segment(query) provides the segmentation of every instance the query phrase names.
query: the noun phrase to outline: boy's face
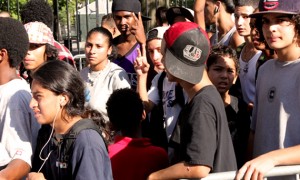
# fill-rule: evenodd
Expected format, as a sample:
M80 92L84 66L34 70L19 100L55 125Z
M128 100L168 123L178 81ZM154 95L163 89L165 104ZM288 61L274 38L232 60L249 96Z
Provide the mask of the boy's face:
M149 56L153 64L158 70L162 71L164 70L164 66L162 62L161 45L161 39L154 39L147 42L147 50L149 54Z
M236 66L233 59L226 56L224 57L219 57L216 61L216 62L211 65L207 70L208 70L208 75L211 81L215 86L221 95L227 93L235 80L237 76L236 67Z
M235 17L235 22L236 28L240 36L249 36L250 34L251 29L250 26L250 19L252 19L248 16L254 12L254 8L251 6L237 6L235 9L234 15Z
M30 43L30 46L26 56L24 60L23 61L24 67L28 70L34 71L36 69L43 63L46 61L47 61L46 49L46 45L44 44L38 44Z
M278 50L286 48L291 47L291 45L296 43L295 25L292 21L291 23L291 19L288 15L284 14L279 14L276 13L272 14L264 14L262 17L262 22L263 26L262 27L264 37L266 41L271 49Z

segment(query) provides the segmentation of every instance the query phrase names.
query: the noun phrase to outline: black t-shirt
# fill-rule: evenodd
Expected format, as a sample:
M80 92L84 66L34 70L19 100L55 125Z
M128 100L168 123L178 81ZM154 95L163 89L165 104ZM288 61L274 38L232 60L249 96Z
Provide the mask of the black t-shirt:
M219 172L236 170L236 160L229 130L223 102L217 90L214 86L206 86L200 90L190 102L184 108L179 115L178 122L171 139L171 144L175 145L175 154L180 156L175 160L180 161L184 161L189 164L194 165L204 165L212 168L212 172Z
M231 101L229 105L225 107L228 123L232 139L236 157L237 159L237 164L239 168L246 162L246 155L248 140L250 128L250 113L247 109L247 105L244 101L237 98L238 97L231 96Z

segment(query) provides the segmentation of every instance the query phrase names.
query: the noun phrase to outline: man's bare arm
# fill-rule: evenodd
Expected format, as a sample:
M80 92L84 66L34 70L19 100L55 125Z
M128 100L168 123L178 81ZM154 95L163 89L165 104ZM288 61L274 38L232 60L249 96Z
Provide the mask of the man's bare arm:
M27 176L30 170L30 166L25 161L18 159L14 159L8 164L6 168L0 171L0 180L4 179L8 180L21 179L23 177Z

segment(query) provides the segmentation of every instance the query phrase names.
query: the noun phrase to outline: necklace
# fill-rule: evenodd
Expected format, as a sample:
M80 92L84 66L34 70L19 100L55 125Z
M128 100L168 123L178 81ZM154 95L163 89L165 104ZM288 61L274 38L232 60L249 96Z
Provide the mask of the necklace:
M250 62L247 62L243 69L243 72L246 73L248 72L248 63Z

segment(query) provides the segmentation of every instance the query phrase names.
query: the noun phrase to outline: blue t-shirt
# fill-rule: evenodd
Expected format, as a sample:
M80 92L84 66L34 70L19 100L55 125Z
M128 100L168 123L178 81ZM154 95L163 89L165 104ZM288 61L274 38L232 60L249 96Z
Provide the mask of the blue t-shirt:
M95 130L87 129L81 131L77 136L72 147L74 152L70 155L70 159L67 163L63 163L59 161L61 155L63 151L63 145L59 149L59 145L51 141L43 151L42 156L43 158L47 156L51 150L53 150L49 158L45 164L41 172L43 173L46 179L67 179L82 180L80 179L89 180L99 179L104 180L112 180L112 175L111 164L105 144L101 136Z

